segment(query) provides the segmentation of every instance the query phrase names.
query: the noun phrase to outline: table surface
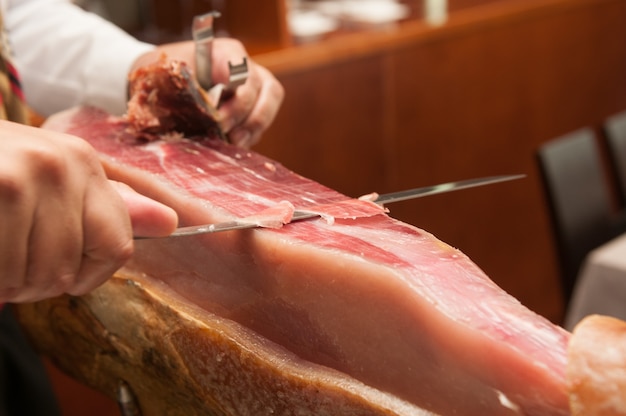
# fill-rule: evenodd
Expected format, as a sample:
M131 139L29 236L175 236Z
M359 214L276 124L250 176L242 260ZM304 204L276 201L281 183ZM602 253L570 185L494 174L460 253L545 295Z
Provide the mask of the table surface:
M571 303L568 309L564 325L566 329L572 330L577 323L586 316L592 314L599 314L611 316L621 319L626 320L626 233L608 242L594 250L588 255L581 270L574 292Z

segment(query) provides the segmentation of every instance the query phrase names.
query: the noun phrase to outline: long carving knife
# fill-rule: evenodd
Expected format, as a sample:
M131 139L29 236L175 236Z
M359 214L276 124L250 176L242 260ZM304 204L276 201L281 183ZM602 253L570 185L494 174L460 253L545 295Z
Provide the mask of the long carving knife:
M514 175L505 175L484 177L458 181L423 187L379 195L373 202L381 205L439 194L465 189L518 179L525 177L522 173ZM191 226L177 228L172 234L164 238L190 236L200 234L206 234L226 231L256 228L261 228L263 226L245 219L234 220L216 223ZM321 213L316 213L305 211L301 211L296 209L291 219L286 225L295 222L320 217ZM147 237L135 237L135 239L143 239Z

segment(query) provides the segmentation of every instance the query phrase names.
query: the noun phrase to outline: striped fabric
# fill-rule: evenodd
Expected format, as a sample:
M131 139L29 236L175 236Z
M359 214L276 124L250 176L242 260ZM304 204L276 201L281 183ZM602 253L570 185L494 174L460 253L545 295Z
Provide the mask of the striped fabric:
M28 123L28 112L24 101L24 97L17 72L10 59L11 53L3 22L1 12L0 14L0 118L26 124Z

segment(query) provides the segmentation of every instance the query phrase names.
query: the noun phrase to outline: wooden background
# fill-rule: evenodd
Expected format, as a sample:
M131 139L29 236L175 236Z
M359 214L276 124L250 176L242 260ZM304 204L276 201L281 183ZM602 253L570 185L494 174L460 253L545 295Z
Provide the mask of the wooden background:
M295 45L286 33L283 1L276 1L274 10L263 8L263 19L242 0L228 0L223 21L232 35L242 39L256 60L273 71L286 88L286 98L278 118L256 149L299 173L354 197L374 191L385 192L478 176L517 173L528 175L522 180L392 205L391 215L427 230L468 254L490 277L528 307L560 324L566 307L561 296L555 247L535 156L539 144L584 126L600 127L606 117L626 109L626 0L451 0L450 20L441 27L427 26L417 15L393 29L343 33L313 44ZM67 379L50 367L66 415L96 415L119 414L111 401ZM166 7L176 7L177 2L153 0L158 13L156 24L170 31L161 39L183 37L180 24L192 17L177 15L173 22ZM259 36L258 19L269 23Z

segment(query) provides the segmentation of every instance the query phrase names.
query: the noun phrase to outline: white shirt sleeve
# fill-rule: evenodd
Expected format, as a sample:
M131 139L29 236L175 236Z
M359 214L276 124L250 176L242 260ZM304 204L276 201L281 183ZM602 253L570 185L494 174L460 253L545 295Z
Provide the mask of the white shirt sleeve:
M139 55L155 47L138 41L111 23L94 14L86 12L67 0L4 0L4 19L9 41L13 50L14 64L20 74L27 103L40 115L45 116L80 104L97 106L115 114L121 114L125 111L127 98L127 78L131 65Z

